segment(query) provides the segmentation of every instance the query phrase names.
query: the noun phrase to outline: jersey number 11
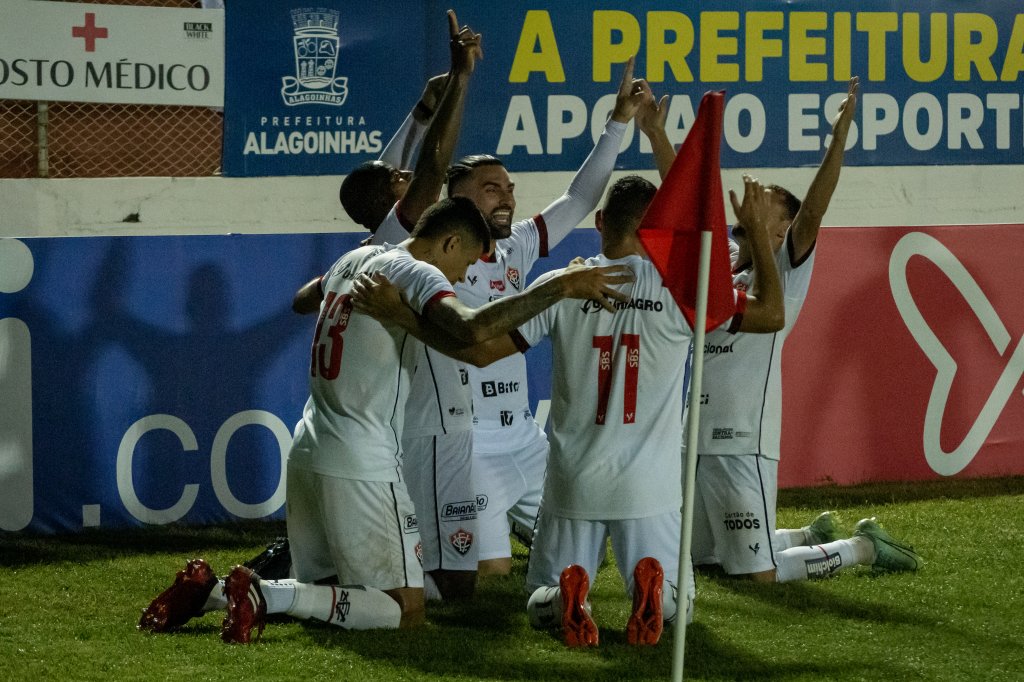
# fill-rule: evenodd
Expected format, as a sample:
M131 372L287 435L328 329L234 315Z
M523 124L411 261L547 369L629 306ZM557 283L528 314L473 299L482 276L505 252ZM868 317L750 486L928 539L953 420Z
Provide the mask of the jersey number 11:
M635 424L640 354L640 336L636 334L622 334L619 339L620 347L625 349L626 355L624 378L623 413L623 424ZM614 368L613 359L617 354L612 335L594 336L592 346L598 350L598 391L595 424L605 425Z

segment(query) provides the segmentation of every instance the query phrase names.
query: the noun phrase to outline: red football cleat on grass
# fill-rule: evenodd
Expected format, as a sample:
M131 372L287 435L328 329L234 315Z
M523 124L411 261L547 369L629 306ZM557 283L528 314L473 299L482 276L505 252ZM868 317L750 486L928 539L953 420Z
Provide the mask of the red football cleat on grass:
M227 600L227 614L222 623L221 637L223 641L230 643L250 643L253 629L257 630L255 639L259 640L265 625L266 611L266 602L260 587L260 577L250 569L241 565L235 567L225 580L224 593Z
M194 617L202 615L204 606L213 589L217 585L218 579L206 561L202 559L193 559L187 563L185 568L177 573L173 584L158 595L143 612L138 625L138 629L157 633L166 632L179 627Z
M627 641L633 645L653 645L658 643L663 630L663 619L662 602L664 575L663 568L657 560L651 557L645 557L638 562L634 570L633 612L627 624Z
M573 564L563 570L560 577L560 588L563 607L562 624L565 644L569 647L580 647L597 646L599 637L598 629L590 614L586 603L589 590L589 579L585 569L578 565Z

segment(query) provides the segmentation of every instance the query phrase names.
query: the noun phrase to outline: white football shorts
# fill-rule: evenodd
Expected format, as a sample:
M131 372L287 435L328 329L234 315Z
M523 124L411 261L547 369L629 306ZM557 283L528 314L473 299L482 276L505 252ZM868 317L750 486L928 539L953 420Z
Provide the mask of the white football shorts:
M423 587L423 572L418 556L420 540L414 507L403 482L361 481L322 475L289 464L287 474L287 529L295 579L301 582L313 582L336 574L341 585L364 585L382 590Z
M773 570L776 566L773 542L776 523L776 509L778 461L754 455L698 455L691 554L694 564L720 564L729 575L739 575Z
M428 572L433 570L476 571L478 562L478 540L477 502L472 479L472 430L446 434L403 439L404 456L403 471L408 491L416 510L422 547L423 570Z
M610 538L618 570L624 581L629 595L633 594L633 570L639 560L648 556L657 559L662 566L666 581L679 587L678 574L679 550L681 535L681 514L677 511L643 518L601 521L568 519L548 514L541 508L530 554L526 580L527 590L531 593L539 587L558 585L561 573L569 564L578 564L586 570L592 584L605 554L606 541ZM687 593L692 601L696 593L692 570L687 571Z
M477 500L479 539L478 551L480 560L511 557L510 522L515 524L517 532L525 535L524 541L531 541L540 502L549 447L546 438L538 431L539 437L524 447L499 453L474 452L473 477Z

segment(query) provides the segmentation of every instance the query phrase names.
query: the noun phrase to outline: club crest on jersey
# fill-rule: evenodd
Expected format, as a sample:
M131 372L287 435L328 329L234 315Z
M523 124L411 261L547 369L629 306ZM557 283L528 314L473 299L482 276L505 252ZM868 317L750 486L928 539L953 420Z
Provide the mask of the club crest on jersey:
M418 561L422 567L423 557L423 551L422 542L418 542L414 549L414 553Z
M282 76L282 97L286 106L296 106L308 104L320 104L332 106L341 106L347 98L347 77L335 75L340 44L338 30L340 12L336 10L305 8L292 9L294 62L296 71L295 76Z
M516 268L508 267L506 272L506 276L508 280L515 289L520 289L521 282L519 270Z
M499 279L497 280L489 280L489 285L491 289L501 292L505 292L505 284L504 280Z
M473 539L473 534L461 528L449 536L449 540L454 549L461 555L466 555L472 547Z

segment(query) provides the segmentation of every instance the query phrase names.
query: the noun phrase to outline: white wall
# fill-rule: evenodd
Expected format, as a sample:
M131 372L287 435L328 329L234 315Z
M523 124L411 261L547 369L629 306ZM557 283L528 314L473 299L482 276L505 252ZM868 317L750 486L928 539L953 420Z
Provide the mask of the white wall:
M40 180L0 180L0 237L297 232L362 231L343 213L336 196L341 176L248 178L147 178ZM828 225L865 226L997 223L1024 223L1024 166L846 167L824 223ZM525 173L516 176L519 218L534 214L554 198L553 189L567 186L572 173ZM814 168L758 169L752 172L762 181L780 184L802 197L813 175ZM723 173L724 188L742 188L741 171L728 170ZM656 173L644 172L645 176L656 181ZM137 213L137 223L128 219Z

